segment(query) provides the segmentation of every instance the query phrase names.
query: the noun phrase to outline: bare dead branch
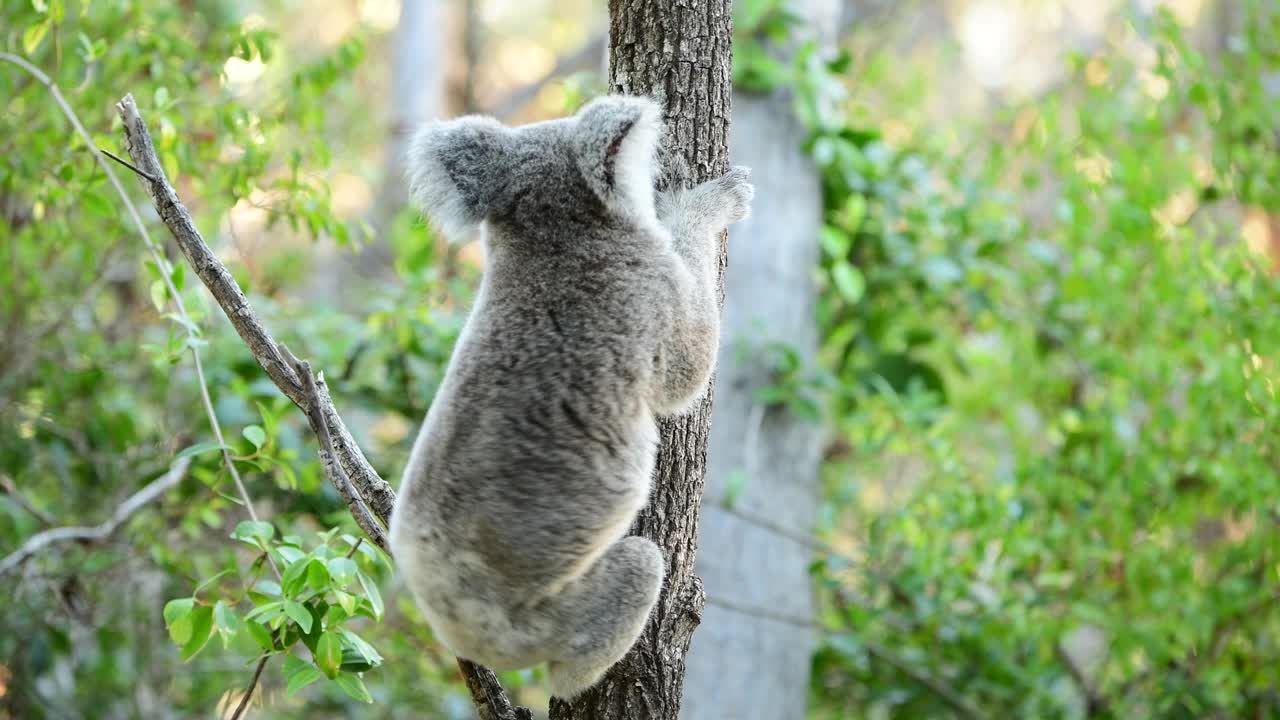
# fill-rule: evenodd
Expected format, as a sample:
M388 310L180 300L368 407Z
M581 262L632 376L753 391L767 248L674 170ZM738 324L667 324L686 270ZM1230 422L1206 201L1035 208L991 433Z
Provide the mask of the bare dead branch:
M312 429L319 439L321 460L326 475L338 491L357 523L377 546L388 551L389 545L384 528L372 515L368 507L352 486L349 478L338 461L332 438L324 419L323 406L318 387L324 378L316 379L308 362L297 358L282 342L278 349L302 380L309 400L308 406L304 410Z
M140 171L156 178L155 182L144 183L159 215L201 281L207 287L259 364L270 378L295 405L306 412L311 403L304 384L294 369L280 353L276 341L258 317L236 281L207 245L165 174L147 129L131 96L127 96L116 105L122 119L128 154ZM385 520L389 518L394 500L393 490L374 470L359 448L334 408L325 386L319 383L318 389L326 426L330 432L338 461L375 516Z
M29 559L54 544L65 542L78 542L84 544L100 544L110 539L124 523L143 507L157 499L183 480L191 463L191 457L184 457L177 460L166 473L157 478L132 495L117 507L109 520L95 526L69 526L52 528L33 535L17 549L0 561L0 577L20 566Z
M308 367L301 373L257 316L235 279L207 245L165 174L146 126L131 95L127 95L116 105L122 121L127 151L139 173L155 179L144 183L159 215L200 280L211 293L260 366L277 387L306 415L322 444L322 463L339 493L349 490L343 497L355 519L378 546L387 551L386 539L380 528L388 525L396 495L388 483L378 475L361 451L336 410L323 379L316 380ZM457 662L483 720L523 720L533 718L527 709L512 706L493 671L460 658ZM370 512L377 521L361 516Z
M506 696L495 674L487 668L459 657L457 663L482 720L533 720L532 712L527 708L520 706L513 706Z

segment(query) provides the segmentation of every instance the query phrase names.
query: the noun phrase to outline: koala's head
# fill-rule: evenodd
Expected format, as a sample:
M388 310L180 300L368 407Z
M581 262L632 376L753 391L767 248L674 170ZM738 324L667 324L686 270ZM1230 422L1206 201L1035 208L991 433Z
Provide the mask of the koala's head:
M643 222L653 218L655 158L663 127L659 106L652 101L638 97L606 96L589 103L572 117L509 129L490 117L473 116L427 125L417 132L410 149L407 163L411 194L449 239L461 239L486 220L493 228L519 234L549 230L570 231L578 224L599 224L613 219Z

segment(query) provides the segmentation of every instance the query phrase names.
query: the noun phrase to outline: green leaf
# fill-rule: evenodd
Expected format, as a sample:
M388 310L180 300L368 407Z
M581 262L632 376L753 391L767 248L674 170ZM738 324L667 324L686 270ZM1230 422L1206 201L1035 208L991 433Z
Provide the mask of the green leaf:
M51 26L51 21L47 18L29 27L22 33L22 45L24 53L29 56L35 53Z
M347 616L355 615L357 601L356 597L350 593L339 590L335 590L335 595L341 609L345 612Z
M271 631L264 625L258 622L246 622L242 625L260 648L267 651L271 651L275 649Z
M380 620L384 612L384 606L377 585L362 572L358 572L357 577L366 597L370 604L374 615L374 620Z
M219 633L223 640L224 648L231 637L239 627L240 623L238 616L234 608L233 608L220 599L214 606L214 613L215 625Z
M343 641L343 670L361 672L383 664L383 659L373 646L355 633L344 628L338 631Z
M282 576L281 583L282 591L287 596L297 595L307 578L308 569L311 562L300 560L287 566Z
M189 660L201 651L208 642L214 632L213 608L209 606L201 606L192 611L187 617L191 623L191 633L190 637L181 650L181 656L183 660Z
M848 262L838 262L832 266L831 275L838 291L850 304L857 304L863 297L866 286L865 279L861 272Z
M248 425L242 431L242 435L257 449L261 449L266 442L266 434L262 428L256 425Z
M285 565L291 565L309 556L296 546L287 544L278 545L274 548L274 552L278 555Z
M329 586L331 578L327 566L319 559L313 558L307 564L307 582L308 586L315 590L321 590Z
M358 572L358 568L356 564L352 559L344 557L338 557L328 560L328 569L335 585L342 585L355 578Z
M245 620L255 620L261 622L266 623L278 616L284 614L284 601L274 601L266 603L255 608L245 615Z
M830 225L823 225L819 236L822 247L828 257L838 260L847 259L852 245L852 236L843 230Z
M852 63L852 55L847 49L841 49L835 57L827 62L827 70L833 74L840 75L848 71Z
M274 528L270 523L259 521L241 521L231 535L232 538L260 548L266 550L268 544L275 534Z
M325 632L320 637L316 647L315 658L317 666L330 678L334 678L339 673L342 660L342 645L340 637L335 632Z
M174 621L169 624L168 628L171 639L177 646L184 646L189 642L193 634L193 621L189 613L176 618Z
M356 675L348 673L340 673L334 680L343 691L352 698L364 703L372 703L373 699L367 690L361 679Z
M180 292L185 288L186 265L183 263L179 263L174 266L170 277L176 289Z
M194 607L195 603L195 597L189 597L171 600L164 606L163 613L163 617L166 625L170 625L180 618L184 617L190 613Z
M100 193L90 190L86 190L79 195L80 202L92 213L105 218L111 218L115 217L116 213L114 206L105 198Z
M152 303L156 310L163 312L164 308L168 301L168 295L165 283L161 280L155 280L150 285L149 292Z
M731 509L746 486L748 478L747 473L739 468L730 472L728 476L722 498L722 503L725 508Z
M299 602L287 599L284 603L284 613L299 626L304 634L308 634L312 631L313 619L308 609Z
M286 693L291 696L301 689L325 676L313 665L309 664L292 654L287 654L284 661L283 673L287 683Z
M226 569L211 576L202 581L193 591L193 596L197 596L203 591L215 583L221 578L236 572L236 569Z

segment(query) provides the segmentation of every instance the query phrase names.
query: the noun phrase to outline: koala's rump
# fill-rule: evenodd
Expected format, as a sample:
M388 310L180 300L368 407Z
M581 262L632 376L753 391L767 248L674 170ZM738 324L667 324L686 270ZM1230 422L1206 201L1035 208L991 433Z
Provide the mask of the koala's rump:
M626 533L636 513L647 501L656 434L652 418L642 418L636 436L653 438L635 444L629 461L613 462L587 457L575 441L530 446L534 438L513 439L505 452L494 453L491 448L468 448L468 436L480 437L446 422L425 438L427 450L411 503L421 521L401 532L418 537L409 559L396 550L403 572L434 630L454 652L500 669L524 667L546 659L538 656L556 626L540 611L541 601L559 594L568 583L585 573L604 551Z

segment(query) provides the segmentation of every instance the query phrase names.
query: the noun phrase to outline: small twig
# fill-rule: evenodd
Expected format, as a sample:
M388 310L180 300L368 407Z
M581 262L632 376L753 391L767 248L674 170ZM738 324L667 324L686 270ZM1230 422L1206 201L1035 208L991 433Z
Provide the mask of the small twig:
M838 558L852 567L864 566L865 562L848 555L825 543L817 538L787 527L768 518L742 509L735 503L730 503L726 497L707 496L704 504L705 508L733 516L749 524L796 543L816 553Z
M309 401L305 411L310 425L320 441L320 450L322 465L326 474L352 512L355 520L376 545L390 553L389 546L384 529L373 516L364 501L354 489L346 473L338 461L331 434L324 418L323 404L316 379L308 362L298 358L281 342L278 347L280 353L293 368L300 378Z
M99 150L108 157L132 171L136 174L152 182L157 182L156 178L150 174L145 172L108 150L101 148Z
M14 551L0 561L0 578L52 544L73 541L88 544L104 543L138 510L162 496L165 492L180 483L185 476L191 462L192 457L185 457L176 461L166 473L148 484L128 498L115 509L110 519L96 526L72 526L51 528L35 534Z
M0 473L0 488L4 489L20 507L47 526L56 525L56 520L48 513L36 507L21 491L13 480L7 475Z
M250 682L246 691L232 715L230 720L240 720L248 705L257 686L266 665L271 655L267 654L260 659L251 678Z
M358 537L348 552L345 557L348 558L352 558L360 547L364 540L364 537Z
M832 628L827 627L813 620L764 608L754 607L708 594L707 599L707 605L714 606L745 616L769 620L816 632L825 636L835 632Z

